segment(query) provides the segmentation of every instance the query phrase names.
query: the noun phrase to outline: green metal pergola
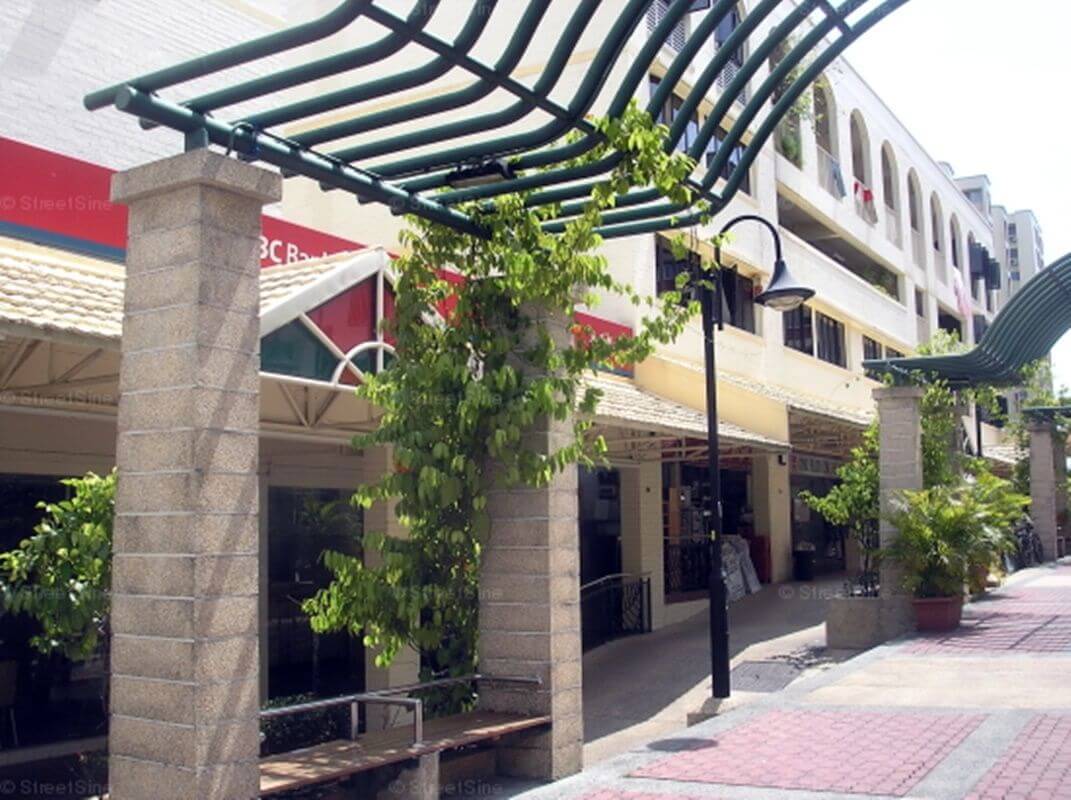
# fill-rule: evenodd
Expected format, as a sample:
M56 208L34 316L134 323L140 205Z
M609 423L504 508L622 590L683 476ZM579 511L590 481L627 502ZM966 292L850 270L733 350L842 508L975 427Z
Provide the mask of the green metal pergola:
M90 111L110 105L140 118L143 127L162 125L184 133L187 149L213 145L317 181L325 190L342 189L361 201L388 204L395 213L413 213L477 236L487 235L469 201L491 202L500 194L524 191L530 207L551 205L556 211L545 227L553 233L579 212L594 184L620 161L617 153L580 166L573 161L602 143L601 135L586 118L620 63L626 68L604 114L618 118L646 79L654 59L671 40L674 56L645 109L657 118L686 71L713 37L719 43L715 56L704 63L672 121L666 147L684 149L702 167L689 182L696 205L670 204L655 190L639 186L618 197L617 208L605 214L601 234L609 238L694 225L703 217L696 204L705 199L714 214L734 197L759 152L803 92L856 39L908 0L802 0L756 0L745 16L735 0L570 0L571 13L563 29L545 24L551 0L475 0L451 41L428 31L433 18L457 11L452 1L416 0L408 16L395 15L372 0L346 0L323 17L93 92L84 99ZM340 34L352 26L371 26L384 34L370 44L308 59L282 69L263 61ZM551 99L583 36L597 17L611 24L566 104ZM283 99L281 94L332 76L342 76L412 50L404 70L306 95L302 100ZM502 29L513 29L493 65L471 55L493 17L509 22ZM536 39L556 42L540 73L530 86L517 73L523 54ZM161 90L191 93L188 83L216 75L224 87L180 101L161 96ZM692 118L720 75L723 92L700 128L688 131ZM458 116L494 92L513 98L505 109ZM436 92L432 84L455 68L471 79L462 88ZM229 82L221 73L241 65L259 65L259 77ZM626 54L625 44L646 19L650 32L634 57ZM262 110L225 120L225 109L249 101L265 105ZM748 85L772 58L780 60L749 96ZM345 140L375 131L375 139L353 144ZM691 14L690 35L680 37L681 23ZM459 174L488 178L460 185ZM770 17L780 20L762 35L759 28ZM362 105L376 101L381 109L362 114ZM500 133L502 128L525 124L521 132ZM393 97L400 103L384 109L381 103ZM571 131L579 134L575 141L562 142ZM741 106L727 123L734 102Z
M968 352L960 354L864 361L864 368L889 375L899 382L910 382L917 377L942 379L955 389L981 384L1012 386L1020 384L1022 368L1047 355L1060 338L1071 328L1071 254L1067 254L1042 270L1024 285L1001 310L975 347Z

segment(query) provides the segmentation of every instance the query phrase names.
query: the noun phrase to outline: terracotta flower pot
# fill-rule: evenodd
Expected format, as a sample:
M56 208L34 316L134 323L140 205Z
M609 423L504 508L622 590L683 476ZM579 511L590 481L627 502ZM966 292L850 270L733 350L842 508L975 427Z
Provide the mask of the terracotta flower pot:
M914 598L913 605L916 617L916 627L919 632L941 632L954 630L959 626L962 616L963 596L954 597L924 598Z

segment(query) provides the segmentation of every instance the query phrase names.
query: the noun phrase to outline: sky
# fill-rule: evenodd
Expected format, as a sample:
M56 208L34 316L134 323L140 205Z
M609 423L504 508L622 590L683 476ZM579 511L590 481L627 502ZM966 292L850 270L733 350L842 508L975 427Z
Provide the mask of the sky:
M1071 18L1071 2L1058 0L910 0L851 46L845 56L933 157L951 163L957 175L989 174L993 201L1012 210L1031 208L1042 226L1046 263L1071 251L1071 94L1068 89ZM1053 349L1055 385L1071 387L1071 333Z

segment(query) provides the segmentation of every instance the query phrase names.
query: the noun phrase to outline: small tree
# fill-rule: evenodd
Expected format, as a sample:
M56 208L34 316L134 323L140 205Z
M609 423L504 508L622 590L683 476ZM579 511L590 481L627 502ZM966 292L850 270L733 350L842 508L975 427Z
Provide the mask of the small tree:
M862 558L859 586L864 595L873 596L877 591L877 556L879 548L879 527L880 513L878 471L878 426L876 420L864 431L862 443L851 451L850 460L837 469L838 482L826 495L819 497L806 490L799 497L830 524L845 527L852 538L859 545Z
M801 493L801 499L831 524L845 526L862 551L862 575L859 584L864 595L877 595L876 569L879 557L880 499L879 482L879 426L876 420L864 431L862 444L852 450L848 461L837 470L839 481L825 496L819 497L808 491ZM958 400L973 401L990 408L995 407L995 393L989 387L976 387L957 395L945 381L930 376L914 375L925 387L921 401L923 488L949 486L958 481L966 465L956 439L960 423L956 412ZM936 355L956 352L964 349L957 336L939 329L930 342L919 348L919 355Z
M42 632L31 638L30 644L42 654L60 653L72 660L85 660L96 654L107 633L111 571L111 552L116 476L114 471L103 478L93 473L60 481L72 490L71 498L55 503L38 503L45 515L31 536L10 552L0 554L0 598L3 613L27 613L41 625Z

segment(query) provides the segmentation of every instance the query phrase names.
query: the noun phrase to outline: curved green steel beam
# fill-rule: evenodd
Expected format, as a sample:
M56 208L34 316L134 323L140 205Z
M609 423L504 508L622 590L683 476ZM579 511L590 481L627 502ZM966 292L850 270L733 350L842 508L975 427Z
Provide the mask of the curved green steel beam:
M962 354L863 361L863 368L892 376L897 382L911 382L919 375L924 380L940 379L957 388L981 384L1014 385L1022 382L1022 368L1047 355L1059 340L1071 327L1071 253L1058 259L1026 282L997 315L992 324L972 350Z
M333 157L349 162L407 150L440 141L451 140L482 131L500 128L520 119L535 109L528 101L520 100L499 111L382 139L332 152ZM581 0L553 51L539 79L530 91L541 96L547 96L561 77L586 28L598 7L600 0ZM439 167L465 159L442 159L446 156L434 155L418 156L415 161L430 165L419 169ZM388 165L373 165L369 170L386 177L394 177L414 170ZM497 79L481 79L491 87L488 93L499 85L506 74L496 69ZM398 110L407 114L407 119L412 118L413 103ZM542 15L531 19L533 32ZM516 56L518 61L522 52L517 52Z
M620 116L649 72L651 64L676 26L691 7L693 0L673 0L635 58L608 107L606 116L610 118ZM436 201L447 205L550 185L559 181L604 174L620 161L620 156L610 156L588 165L533 173L495 184L437 194ZM718 0L689 35L684 46L673 59L664 79L668 86L659 88L646 109L651 113L668 101L673 87L680 79L700 49L738 0ZM578 141L522 155L510 163L518 171L572 160L593 149L604 140L600 133L588 133ZM445 186L445 172L432 177L424 177L402 183L403 188L414 192ZM763 0L775 6L780 0Z
M797 99L813 82L850 44L908 0L886 0L851 27L851 33L840 37L820 54L788 88L773 106L745 149L738 164L722 189L722 195L727 201L734 195L758 154ZM700 222L705 214L692 212L676 215L683 210L673 204L667 204L650 209L651 217L641 221L605 224L599 231L604 238L610 238L689 227ZM713 165L703 183L713 183L717 178Z
M571 128L579 127L591 132L595 128L583 118L594 103L601 88L631 33L639 23L646 8L654 0L628 0L628 5L615 22L588 70L565 115L533 131L498 138L476 145L465 145L456 147L439 154L410 158L388 164L377 165L372 168L376 173L388 177L398 177L455 164L465 163L475 158L488 159L510 155L553 142ZM336 156L348 160L342 153ZM575 23L571 19L569 28Z
M528 201L559 203L582 196L584 183L619 163L620 154L610 154L582 168L569 162L604 140L585 117L621 61L624 48L653 0L629 0L617 7L604 39L567 104L561 105L549 97L579 39L561 36L534 89L514 79L513 72L544 17L548 0L528 0L494 68L468 54L487 25L488 0L480 0L452 44L423 30L438 0L420 0L405 19L376 6L376 0L344 0L331 12L318 19L89 94L83 102L92 109L114 102L121 110L186 133L187 147L216 144L251 160L260 159L280 167L284 174L310 177L326 189L350 190L360 201L387 203L395 213L414 213L479 236L486 233L471 213L450 207L464 199L485 199L505 191L540 189ZM772 107L721 192L712 189L744 133L799 53L818 48L820 35L811 33L761 86L713 154L703 179L686 182L715 212L733 197L760 147L822 66L880 18L907 0L889 0L857 26L850 27L841 14L870 0L848 0L837 13L826 0L756 0L756 7L738 23L713 60L709 59L670 128L670 148L680 141L693 113L729 58L750 42L751 55L715 103L688 153L700 160L706 153L715 132L769 53L815 10L824 14L816 24L822 31L833 25L845 34L822 54L818 71L807 70ZM360 19L388 28L388 35L367 45L225 87L179 104L159 97L158 90L324 39ZM369 62L409 45L435 54L424 66L266 110L234 123L215 118L210 112L246 100L269 96ZM286 138L271 132L273 127L426 85L452 67L465 71L476 80L460 90L407 103ZM400 123L417 125L426 116L471 105L499 88L518 100L506 111L379 140L332 154L314 150L319 143ZM626 193L601 230L608 237L691 225L704 214L659 203L642 191ZM623 114L663 43L691 8L690 0L671 0L637 54L629 57L609 106L610 113ZM538 175L523 175L515 182L470 194L420 195L444 185L448 173L462 166L510 156L514 170L549 167ZM729 0L716 0L669 65L648 107L657 112L733 3ZM448 146L450 141L511 123L541 110L552 120L526 132ZM381 154L394 154L433 143L444 143L444 149L370 167L348 163L338 155L365 160ZM755 32L781 1L788 17L760 40ZM599 4L584 0L570 22L580 32ZM554 144L570 128L583 134L566 145ZM575 203L557 211L573 212Z
M393 31L372 44L265 75L184 101L181 105L202 113L209 112L306 83L365 66L395 54L409 42L406 36ZM408 18L412 24L426 25L439 7L441 0L428 0L414 7ZM145 129L153 127L146 124Z
M765 63L770 52L795 31L813 9L816 0L810 0L797 8L776 27L751 54L719 98L697 133L696 141L686 153L699 164L722 121L739 95L731 87L746 86L747 82ZM718 55L704 70L686 101L691 101L686 118L684 105L666 140L667 151L675 146L689 118L742 42L738 40L734 42L734 36L744 27L743 23L719 50ZM597 183L590 182L537 193L528 198L528 206L551 204L587 196ZM617 197L617 207L625 207L649 202L662 198L656 190L644 189ZM759 15L751 22L754 27L777 6L776 0L771 4L761 3L745 18L744 23ZM563 205L560 215L563 219L583 212L583 202ZM700 183L699 194L707 198L714 185ZM722 142L718 150L726 148L726 142ZM703 174L709 174L709 168Z
M123 87L116 98L116 108L182 132L204 131L211 143L260 159L283 169L318 180L325 181L358 195L366 195L401 212L412 212L477 237L485 237L489 234L470 218L451 209L447 209L406 193L361 170L273 136L260 135L249 129L237 129L212 117L152 96L133 87Z
M720 176L733 150L742 142L742 138L748 127L791 73L825 38L838 25L832 17L828 16L812 29L777 65L754 93L715 152L713 162L707 166L701 185L704 190L710 190ZM712 138L738 92L765 61L775 47L786 39L770 36L745 64L746 71L742 69L729 83L714 112L721 112L720 117L712 113L704 123L699 139L705 145ZM603 222L608 226L686 211L690 206L685 204L665 203L656 206L646 205L662 198L657 190L643 189L618 198L617 207L642 206L637 208L610 212L604 215ZM568 217L582 212L583 204L570 204L562 208L561 217ZM841 7L847 14L864 4L867 0L848 0ZM722 195L730 197L735 193L736 187L729 191L727 186ZM814 80L809 78L804 85L804 89Z
M264 129L277 125L291 122L351 105L420 86L436 79L448 72L453 65L451 60L438 56L418 67L384 78L334 91L312 98L294 102L279 108L247 116L243 121L258 129ZM467 53L477 42L489 20L490 14L477 4L470 14L452 45L461 53ZM316 143L316 130L290 137L304 146L311 146Z
M371 4L373 0L344 0L338 7L318 19L241 44L203 56L121 83L85 95L84 104L88 110L96 110L114 104L120 92L129 85L144 92L154 92L171 86L319 40L338 32L358 18Z
M499 87L537 108L560 120L570 120L569 111L547 97L538 94L512 77L497 75L491 67L465 54L455 53L448 44L437 38L418 31L412 34L413 41L452 60L456 66L460 67L479 77L495 81ZM406 29L406 24L403 20L373 5L368 11L368 16L381 24L397 29ZM593 126L581 119L572 121L574 126L587 130L594 130ZM466 159L460 159L455 163L460 163Z
M380 129L402 122L412 121L427 116L471 105L492 93L496 87L496 83L486 79L481 79L462 89L409 104L385 110L309 131L293 138L298 141L310 145ZM504 75L513 71L519 62L528 43L522 36L514 36L508 43L507 47L494 67L496 73ZM518 32L534 32L548 9L546 4L534 3L529 5L518 27ZM401 37L395 30L389 35ZM390 142L388 138L380 142Z

